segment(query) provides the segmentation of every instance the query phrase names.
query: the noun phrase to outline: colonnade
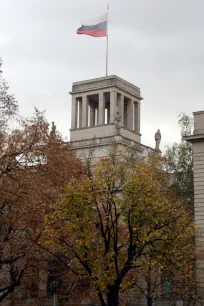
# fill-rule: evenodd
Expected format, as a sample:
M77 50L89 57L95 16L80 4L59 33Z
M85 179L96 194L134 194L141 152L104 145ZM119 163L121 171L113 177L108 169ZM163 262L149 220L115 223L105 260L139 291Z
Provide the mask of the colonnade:
M100 91L99 93L91 95L84 94L80 96L72 96L72 114L71 129L84 128L92 127L97 126L108 124L112 124L115 122L116 114L116 109L118 109L122 126L127 129L135 132L140 134L140 102L130 98L116 91Z

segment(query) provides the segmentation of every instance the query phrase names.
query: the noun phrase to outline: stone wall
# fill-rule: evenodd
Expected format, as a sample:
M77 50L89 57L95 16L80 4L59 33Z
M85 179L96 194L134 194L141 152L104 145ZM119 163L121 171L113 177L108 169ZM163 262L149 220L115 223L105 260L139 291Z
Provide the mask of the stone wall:
M192 143L193 147L193 157L194 179L194 202L195 222L196 228L200 236L198 237L196 242L197 260L197 279L199 284L199 288L198 293L204 297L204 237L204 111L194 112L194 133L192 136L184 137L184 139Z

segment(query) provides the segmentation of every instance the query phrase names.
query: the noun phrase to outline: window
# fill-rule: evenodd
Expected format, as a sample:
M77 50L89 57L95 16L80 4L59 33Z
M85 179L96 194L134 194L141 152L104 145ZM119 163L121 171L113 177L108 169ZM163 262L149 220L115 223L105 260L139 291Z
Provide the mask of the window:
M172 291L171 285L170 281L166 280L164 281L163 282L163 288L164 294L170 294Z
M60 288L61 288L62 282L61 277L62 271L57 261L53 260L48 262L48 272L47 287L47 291L49 296L52 296L57 289Z

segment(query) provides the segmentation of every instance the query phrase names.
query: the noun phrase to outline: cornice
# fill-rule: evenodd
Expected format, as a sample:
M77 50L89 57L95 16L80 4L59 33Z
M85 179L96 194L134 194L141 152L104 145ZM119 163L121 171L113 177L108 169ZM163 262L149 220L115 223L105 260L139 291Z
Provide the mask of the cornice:
M100 78L79 82L73 83L71 95L84 93L85 92L101 90L112 87L115 87L124 91L132 95L141 100L143 99L140 95L140 88L116 76L110 76L108 77Z

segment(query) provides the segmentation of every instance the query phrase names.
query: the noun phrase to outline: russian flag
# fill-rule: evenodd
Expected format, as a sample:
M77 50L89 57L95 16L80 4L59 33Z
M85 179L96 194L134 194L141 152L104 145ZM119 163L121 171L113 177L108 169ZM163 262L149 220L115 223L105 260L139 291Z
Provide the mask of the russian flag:
M105 14L105 15L98 17L100 18L90 20L82 21L81 22L82 26L77 30L77 34L83 34L95 37L102 37L107 36L108 15L109 14Z

